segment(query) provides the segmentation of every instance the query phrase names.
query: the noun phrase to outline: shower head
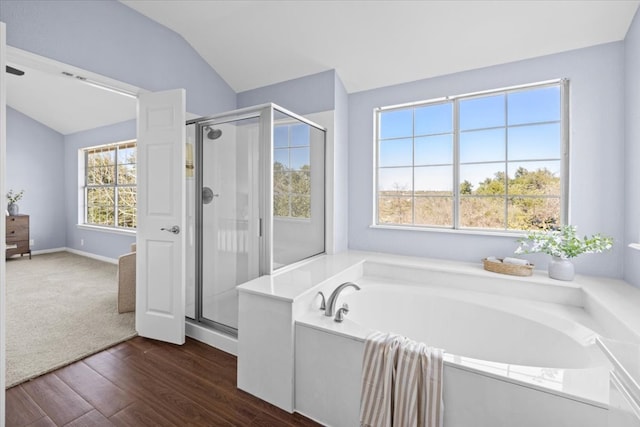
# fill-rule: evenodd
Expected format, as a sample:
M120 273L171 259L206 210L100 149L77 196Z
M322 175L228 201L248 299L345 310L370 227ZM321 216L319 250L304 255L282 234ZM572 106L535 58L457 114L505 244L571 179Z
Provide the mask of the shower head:
M222 130L220 129L215 129L208 126L207 125L204 129L207 133L207 138L211 140L215 140L219 138L222 134Z

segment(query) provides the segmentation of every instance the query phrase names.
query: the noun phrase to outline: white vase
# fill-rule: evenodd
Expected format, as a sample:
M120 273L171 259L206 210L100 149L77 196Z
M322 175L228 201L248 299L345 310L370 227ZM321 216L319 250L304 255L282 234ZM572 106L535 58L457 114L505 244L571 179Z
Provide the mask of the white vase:
M11 216L15 216L18 215L19 211L19 207L17 204L13 203L9 204L8 205L7 210Z
M567 259L559 257L553 256L548 266L548 271L549 277L554 279L566 281L572 281L575 275L575 271L573 263Z

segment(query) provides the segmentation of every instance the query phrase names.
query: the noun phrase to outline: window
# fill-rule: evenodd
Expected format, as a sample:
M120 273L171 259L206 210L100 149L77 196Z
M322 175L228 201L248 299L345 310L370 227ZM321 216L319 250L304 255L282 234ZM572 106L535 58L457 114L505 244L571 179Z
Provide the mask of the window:
M274 216L279 217L310 219L311 215L310 137L310 127L306 124L284 124L274 126Z
M376 224L421 227L439 227L459 229L526 230L550 228L566 222L566 200L565 194L567 124L563 113L566 109L566 80L424 102L407 106L385 107L377 110Z
M136 141L131 141L83 149L85 164L85 185L84 189L85 211L85 224L128 229L136 229Z

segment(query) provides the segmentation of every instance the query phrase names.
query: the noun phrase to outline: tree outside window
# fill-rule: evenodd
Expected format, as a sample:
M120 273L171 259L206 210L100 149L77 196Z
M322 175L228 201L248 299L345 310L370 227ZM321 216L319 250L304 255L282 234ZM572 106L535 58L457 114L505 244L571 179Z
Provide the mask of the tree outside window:
M284 124L276 125L274 129L274 217L307 219L311 217L311 181L310 158L310 125L297 123L295 124Z

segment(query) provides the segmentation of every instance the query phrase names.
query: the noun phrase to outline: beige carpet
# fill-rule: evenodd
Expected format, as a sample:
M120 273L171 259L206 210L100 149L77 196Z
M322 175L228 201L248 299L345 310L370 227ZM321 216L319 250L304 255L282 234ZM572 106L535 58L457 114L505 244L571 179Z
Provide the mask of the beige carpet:
M66 252L36 255L30 260L26 257L8 259L6 263L6 364L6 384L7 388L65 365L113 345L136 335L134 323L134 313L117 314L117 266Z

